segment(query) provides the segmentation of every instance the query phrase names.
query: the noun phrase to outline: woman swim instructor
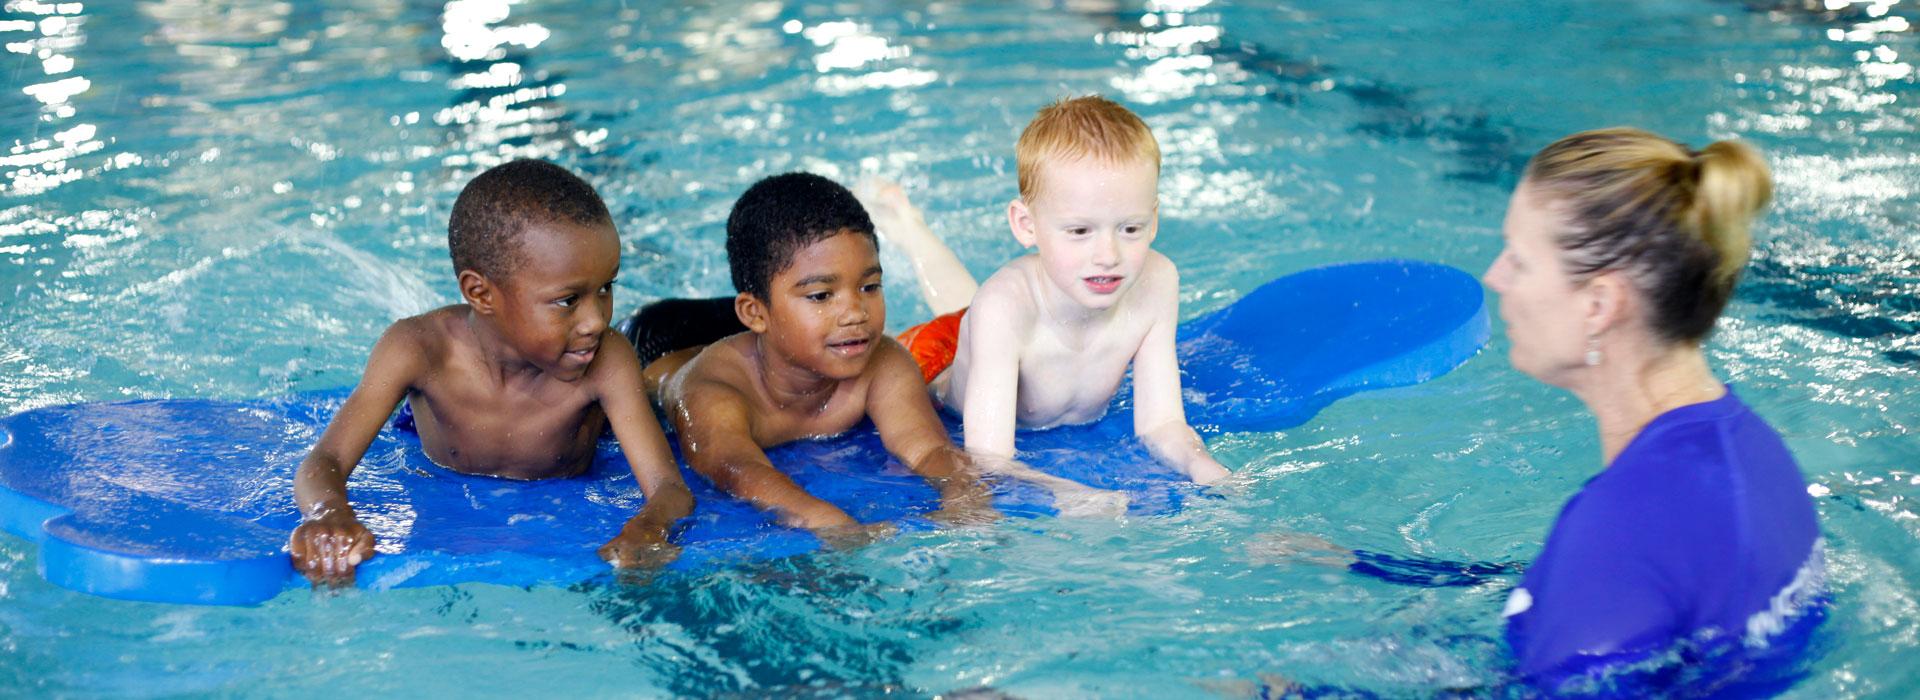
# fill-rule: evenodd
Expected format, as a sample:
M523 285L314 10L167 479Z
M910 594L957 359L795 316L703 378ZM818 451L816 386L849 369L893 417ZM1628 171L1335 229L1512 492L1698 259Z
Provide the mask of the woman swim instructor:
M1548 684L1625 661L1678 651L1683 659L1725 644L1763 645L1804 611L1818 593L1823 572L1818 522L1798 466L1776 433L1713 375L1702 349L1748 258L1750 222L1772 196L1768 169L1753 148L1724 140L1697 152L1649 132L1620 128L1574 134L1536 154L1512 197L1503 226L1505 247L1484 278L1498 296L1516 370L1575 394L1597 418L1605 465L1563 508L1539 555L1506 605L1507 635L1523 677Z

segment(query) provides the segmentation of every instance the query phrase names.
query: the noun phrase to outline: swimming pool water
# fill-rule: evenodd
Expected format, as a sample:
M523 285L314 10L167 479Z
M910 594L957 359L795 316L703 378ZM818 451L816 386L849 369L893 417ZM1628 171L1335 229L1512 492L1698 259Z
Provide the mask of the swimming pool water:
M0 1L0 414L69 402L157 396L257 397L352 384L375 336L394 318L456 300L443 240L446 211L464 180L503 157L542 156L580 170L606 197L624 238L618 301L729 292L721 227L732 198L758 177L788 169L900 179L977 276L1018 253L1001 213L1014 192L1012 140L1037 106L1068 93L1103 92L1138 109L1163 144L1161 249L1182 267L1184 317L1216 309L1275 275L1329 262L1404 255L1480 271L1495 256L1505 197L1530 152L1573 130L1630 123L1695 143L1737 136L1763 148L1776 170L1778 201L1757 232L1754 261L1709 351L1718 369L1788 439L1819 498L1836 605L1789 697L1904 697L1918 694L1920 471L1920 168L1913 3L1899 0L1640 0L1551 3L1308 2L700 3L366 0ZM1594 426L1577 401L1511 371L1497 326L1494 344L1460 370L1425 385L1346 398L1294 431L1213 436L1215 455L1239 474L1222 497L1163 518L1010 522L986 529L911 534L863 549L626 583L608 577L565 589L474 586L320 595L293 592L253 609L165 606L99 599L52 587L35 574L36 548L0 534L0 695L113 696L511 693L601 696L925 695L987 685L1023 697L1244 697L1275 678L1393 696L1500 693L1499 609L1511 579L1463 589L1397 586L1270 554L1273 532L1305 532L1376 551L1480 561L1530 560L1563 501L1600 467ZM904 257L888 249L890 329L925 317Z

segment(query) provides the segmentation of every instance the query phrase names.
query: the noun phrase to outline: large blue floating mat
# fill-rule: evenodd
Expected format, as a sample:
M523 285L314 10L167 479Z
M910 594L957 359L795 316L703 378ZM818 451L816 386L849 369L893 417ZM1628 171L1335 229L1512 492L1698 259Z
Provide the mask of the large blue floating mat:
M292 474L346 396L345 389L241 402L189 399L80 404L41 408L0 419L0 527L41 545L41 574L62 587L109 597L178 603L253 604L303 584L284 553L287 536L300 520L291 493ZM1488 336L1483 293L1475 278L1454 268L1411 261L1379 261L1316 268L1275 280L1225 308L1181 326L1179 342L1191 419L1202 431L1275 430L1303 423L1331 401L1357 391L1417 383L1449 371L1476 353ZM379 554L359 567L359 586L385 588L483 582L517 586L578 583L608 570L595 553L644 502L615 443L604 439L590 472L578 478L525 482L457 474L430 463L412 433L388 427L371 446L348 484L356 512L376 535ZM895 521L908 530L930 527L923 516L938 507L934 492L890 457L869 428L842 437L784 445L768 455L803 487L864 521ZM1160 466L1132 439L1127 397L1121 396L1107 418L1090 425L1020 434L1021 458L1038 469L1129 494L1132 515L1169 513L1198 488ZM700 569L813 551L821 545L809 532L787 528L682 469L696 499L695 512L675 538L685 549L673 568ZM995 481L996 506L1013 518L1054 514L1050 494L1036 486Z
M1190 423L1203 431L1276 431L1303 423L1332 401L1359 391L1411 385L1432 379L1460 365L1487 343L1489 331L1482 287L1472 275L1448 266L1412 261L1385 260L1317 267L1272 280L1227 307L1180 326L1178 345Z

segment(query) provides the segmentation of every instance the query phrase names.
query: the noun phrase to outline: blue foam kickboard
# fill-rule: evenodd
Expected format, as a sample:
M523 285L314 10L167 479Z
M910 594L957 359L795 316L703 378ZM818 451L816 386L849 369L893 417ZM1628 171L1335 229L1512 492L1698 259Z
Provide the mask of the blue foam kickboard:
M290 484L295 470L347 393L345 389L258 400L171 399L64 405L33 410L0 419L0 527L41 545L41 574L59 586L108 597L177 603L254 604L302 583L285 554L286 537L299 521ZM1191 422L1203 432L1278 430L1303 423L1332 401L1358 391L1419 383L1457 367L1480 349L1489 335L1483 292L1475 277L1456 269L1423 262L1387 260L1315 268L1276 279L1222 310L1183 324L1178 339ZM417 436L388 427L374 441L349 484L356 511L377 537L379 553L358 570L360 587L387 588L478 582L518 585L575 583L608 570L595 553L644 502L615 443L604 439L588 475L532 483L463 475L435 466L420 452ZM932 527L920 516L938 507L932 489L888 456L870 427L838 438L797 443L770 450L768 455L803 487L864 521L897 521L905 530ZM1169 513L1198 488L1156 464L1131 436L1130 402L1124 390L1107 417L1090 425L1020 434L1021 458L1037 468L1131 495L1130 514ZM780 526L751 505L724 495L682 467L696 500L695 512L675 538L685 550L672 567L694 569L813 551L820 544L810 533ZM995 481L996 505L1011 517L1052 515L1050 495L1035 486Z

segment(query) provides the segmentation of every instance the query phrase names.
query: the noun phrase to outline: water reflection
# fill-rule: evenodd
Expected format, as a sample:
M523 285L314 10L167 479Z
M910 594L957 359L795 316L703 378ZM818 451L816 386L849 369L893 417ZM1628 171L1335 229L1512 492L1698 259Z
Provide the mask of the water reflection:
M883 64L906 59L914 53L909 46L896 44L873 32L871 25L847 20L828 21L808 26L799 20L790 20L783 24L783 31L804 37L821 50L812 58L815 70L823 75L815 81L815 88L826 95L843 96L869 89L905 89L929 84L938 79L939 74L933 71L912 67L860 72L870 64Z
M790 60L795 53L781 32L769 26L782 12L781 4L774 2L758 2L735 8L730 12L699 13L688 17L671 31L671 41L686 52L684 65L665 64L663 51L642 51L637 48L619 52L629 62L648 61L675 77L671 79L678 84L707 84L751 79L765 74ZM641 19L637 11L625 21L635 22ZM797 33L800 27L793 27L790 33Z
M495 61L505 59L508 45L526 49L534 49L551 37L551 31L536 22L512 25L502 24L509 18L513 5L519 4L518 0L452 0L444 7L442 27L443 31L442 45L458 61Z
M1219 47L1224 34L1218 13L1193 14L1209 3L1205 0L1184 2L1149 2L1148 12L1138 16L1138 29L1122 29L1105 32L1095 37L1095 43L1124 46L1126 57L1143 64L1138 73L1114 78L1113 85L1134 102L1148 104L1191 97L1198 90L1224 82L1231 83L1244 79L1246 74L1230 63L1218 64L1211 52Z
M86 43L84 4L79 2L52 3L29 0L15 0L5 3L4 10L16 18L0 20L0 39L8 53L24 55L22 72L29 61L37 61L43 82L26 83L20 90L39 104L31 137L14 140L0 159L0 194L30 195L42 193L83 177L84 170L72 163L72 159L104 149L106 143L98 138L98 128L92 123L71 123L79 111L73 100L93 88L92 80L74 73L77 62L70 54Z
M512 14L520 0L451 0L442 8L440 45L449 57L444 63L454 76L445 83L455 94L455 102L430 116L434 124L454 130L457 143L441 158L444 166L475 170L517 158L555 158L572 145L593 146L605 138L605 131L570 134L568 111L559 100L569 89L561 77L536 66L536 50L554 36L552 30L536 21L516 21ZM417 113L396 116L395 121L409 125L419 120Z

